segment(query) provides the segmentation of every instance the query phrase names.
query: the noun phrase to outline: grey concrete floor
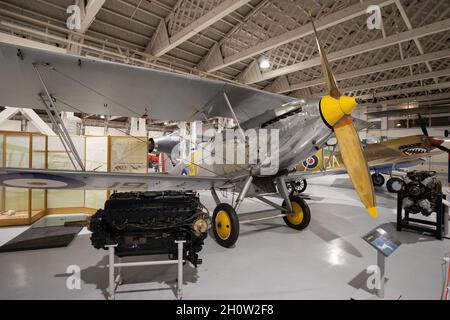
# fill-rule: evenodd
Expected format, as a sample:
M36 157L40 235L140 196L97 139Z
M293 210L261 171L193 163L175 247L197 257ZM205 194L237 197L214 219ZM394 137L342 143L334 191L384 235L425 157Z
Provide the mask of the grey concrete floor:
M335 177L321 177L310 180L307 192L312 199L308 201L311 207L312 219L310 226L301 232L287 228L281 218L241 226L241 233L237 245L231 249L221 248L209 236L201 254L204 263L196 269L189 265L185 267L184 299L349 299L357 288L364 287L368 276L365 269L376 262L376 251L361 239L364 234L382 224L397 236L403 244L386 262L387 286L401 293L403 299L440 299L443 280L443 258L450 250L450 240L439 241L429 236L408 232L395 232L395 198L382 189L377 190L377 197L380 210L379 218L372 221L359 202L346 177ZM108 277L106 251L94 249L90 244L89 233L83 232L66 248L0 254L0 299L105 299ZM125 284L119 287L116 299L175 299L176 266L155 266L124 269ZM66 284L68 278L67 269L71 265L78 265L81 269L81 290L68 290ZM22 232L26 228L1 228L0 233L0 245ZM241 212L268 209L267 205L248 198L241 207ZM203 202L211 211L215 207L211 198L207 192L201 194ZM146 260L166 259L166 256L146 257ZM143 258L127 258L126 261L137 261ZM225 203L230 201L230 194L227 199L221 196Z

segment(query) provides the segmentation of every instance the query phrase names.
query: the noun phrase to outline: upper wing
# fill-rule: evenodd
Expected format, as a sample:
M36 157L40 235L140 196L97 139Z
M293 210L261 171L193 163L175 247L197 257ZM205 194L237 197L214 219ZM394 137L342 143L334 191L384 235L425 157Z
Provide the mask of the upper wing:
M66 171L58 170L27 169L0 169L0 186L7 187L29 188L36 189L77 189L94 190L98 189L111 190L157 191L181 190L207 190L213 187L218 188L223 187L229 180L225 178L214 176L203 177L197 176L176 176L164 174L143 174L121 173L93 172Z
M51 52L45 50L0 43L0 105L29 108L44 108L38 94L43 93L43 88L33 67L36 63L59 109L93 114L117 116L140 117L147 113L152 119L175 120L204 120L204 115L209 117L220 116L231 116L222 94L227 94L238 118L242 121L295 99L287 96L275 94L237 85L187 75L155 70L89 58Z

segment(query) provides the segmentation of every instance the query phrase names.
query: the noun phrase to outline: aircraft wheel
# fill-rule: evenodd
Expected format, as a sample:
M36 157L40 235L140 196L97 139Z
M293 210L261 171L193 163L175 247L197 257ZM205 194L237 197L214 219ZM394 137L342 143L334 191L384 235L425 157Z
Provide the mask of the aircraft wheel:
M309 224L311 219L311 215L309 207L305 201L301 198L296 196L291 196L290 199L293 209L293 215L287 215L283 217L284 222L291 228L298 230L302 230L306 228ZM282 205L284 208L286 205L285 200Z
M294 189L297 193L303 193L307 188L307 183L306 179L301 179L296 181L295 180Z
M215 209L212 218L213 226L212 230L215 238L218 244L224 247L229 248L233 246L236 242L238 238L239 234L239 220L236 212L232 206L225 203L220 203Z
M385 182L385 178L381 174L377 173L373 173L375 174L372 174L372 179L373 185L378 187L383 186Z
M405 181L400 178L394 177L393 177L389 179L388 180L386 184L387 190L391 193L398 193L403 189L405 185Z

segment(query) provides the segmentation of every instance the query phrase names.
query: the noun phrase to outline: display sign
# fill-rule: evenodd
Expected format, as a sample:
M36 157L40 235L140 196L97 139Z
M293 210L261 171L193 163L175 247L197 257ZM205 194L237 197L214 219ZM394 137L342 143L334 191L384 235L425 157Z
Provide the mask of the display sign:
M382 253L385 257L389 257L402 243L394 237L381 227L377 227L364 236L363 235L363 239Z

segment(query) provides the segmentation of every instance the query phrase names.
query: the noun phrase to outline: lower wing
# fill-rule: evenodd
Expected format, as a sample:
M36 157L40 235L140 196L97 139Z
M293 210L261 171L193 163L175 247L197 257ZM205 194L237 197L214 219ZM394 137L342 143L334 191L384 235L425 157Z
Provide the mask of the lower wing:
M416 166L424 163L425 160L417 157L413 159L409 159L401 161L394 161L384 162L379 164L373 165L369 165L369 169L384 173L384 172L388 172L393 168L407 168ZM288 175L286 181L290 181L299 178L315 177L319 176L344 174L347 173L345 169L339 168L333 168L329 169L320 171L297 171Z
M213 187L218 188L222 187L230 180L216 176L179 176L164 174L144 174L122 173L94 172L69 171L37 169L6 168L0 170L0 186L5 187L41 189L60 189L111 190L164 191L175 190L179 191L188 190L207 190Z

